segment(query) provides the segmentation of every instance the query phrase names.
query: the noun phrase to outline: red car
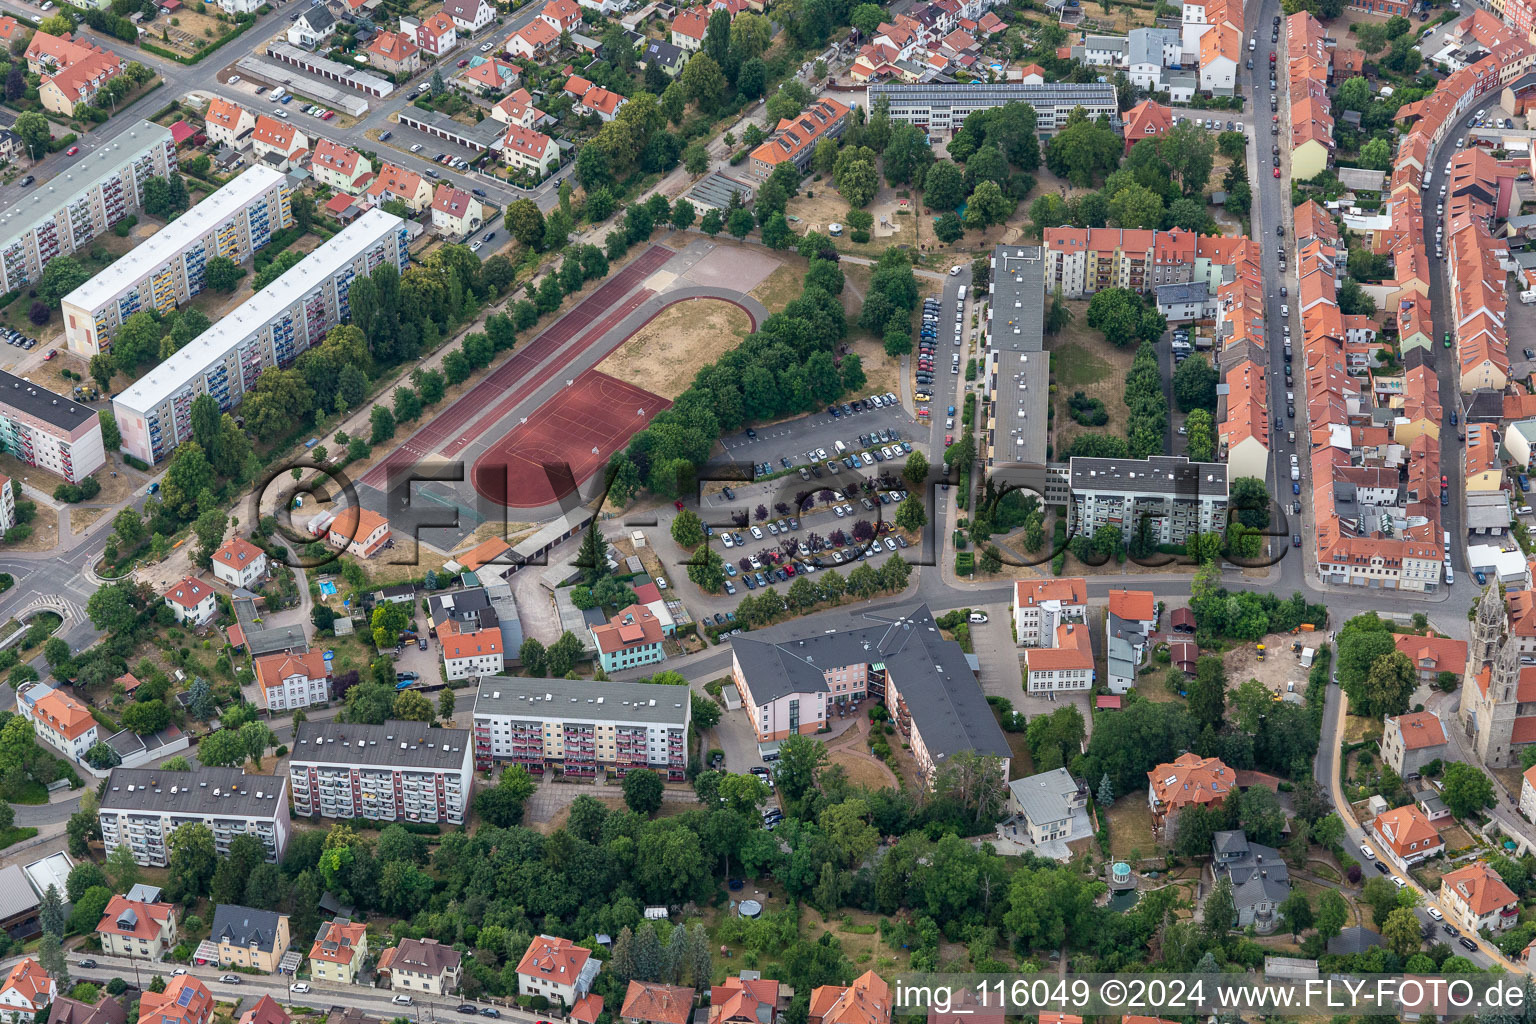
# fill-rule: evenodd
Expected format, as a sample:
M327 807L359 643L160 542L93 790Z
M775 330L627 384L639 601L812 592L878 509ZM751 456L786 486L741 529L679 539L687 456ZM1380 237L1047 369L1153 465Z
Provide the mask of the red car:
M52 349L44 356L44 361L50 361L56 357L57 353L57 349Z
M1273 169L1273 177L1277 179L1281 177L1281 173L1280 168L1277 167Z
M458 62L457 67L462 68L467 67L469 63L468 59L463 59Z
M78 154L79 150L78 145L71 145L66 151L66 156L73 156Z
M946 447L953 444L953 434L946 434L944 444L945 442Z
M1276 63L1277 58L1275 53L1271 52L1269 56L1269 63Z

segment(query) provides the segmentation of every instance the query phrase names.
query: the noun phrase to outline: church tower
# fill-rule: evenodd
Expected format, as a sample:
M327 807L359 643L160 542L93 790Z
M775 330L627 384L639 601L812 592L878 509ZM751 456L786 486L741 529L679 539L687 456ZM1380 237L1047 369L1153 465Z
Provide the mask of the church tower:
M1508 635L1508 616L1503 597L1496 583L1487 587L1478 605L1468 652L1468 663L1458 711L1464 730L1480 760L1489 767L1502 767L1510 763L1512 755L1511 740L1517 709L1518 680L1522 666L1517 644Z

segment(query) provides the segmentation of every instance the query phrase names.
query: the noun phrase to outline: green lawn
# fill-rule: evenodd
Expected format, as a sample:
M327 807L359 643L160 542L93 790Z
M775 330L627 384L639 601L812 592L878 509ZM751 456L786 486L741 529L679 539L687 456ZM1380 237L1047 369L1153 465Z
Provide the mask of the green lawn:
M1069 342L1053 349L1055 377L1059 390L1067 392L1103 381L1114 368L1106 361L1079 345Z
M19 842L33 838L38 834L38 829L31 827L13 827L0 832L0 850L9 847Z

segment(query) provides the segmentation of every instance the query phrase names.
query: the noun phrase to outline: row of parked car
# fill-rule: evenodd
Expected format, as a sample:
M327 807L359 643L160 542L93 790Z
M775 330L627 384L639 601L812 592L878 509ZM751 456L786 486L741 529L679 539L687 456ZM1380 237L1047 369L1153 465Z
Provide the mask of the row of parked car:
M13 329L7 328L3 330L6 342L14 346L29 350L33 348L38 344L37 340L24 335L20 331Z

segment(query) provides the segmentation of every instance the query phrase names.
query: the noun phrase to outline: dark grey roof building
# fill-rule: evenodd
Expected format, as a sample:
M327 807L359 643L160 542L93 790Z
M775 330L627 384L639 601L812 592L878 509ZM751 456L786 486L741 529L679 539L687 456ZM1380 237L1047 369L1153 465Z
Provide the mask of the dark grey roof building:
M212 942L256 950L263 953L273 953L285 931L281 915L273 911L255 909L237 905L219 904L215 909L210 936Z
M1290 893L1291 885L1287 866L1277 850L1248 840L1243 831L1217 831L1213 837L1213 874L1218 881L1224 878L1230 880L1238 918L1236 925L1243 929L1252 924L1261 935L1271 933L1282 919L1278 906Z
M216 853L226 855L230 841L241 834L252 834L265 845L268 862L280 861L291 831L287 785L270 775L247 775L238 769L202 766L186 772L146 768L114 768L108 777L98 816L107 853L120 843L129 843L140 865L168 867L167 835L182 825L195 822L204 823L213 831Z
M827 724L839 704L869 698L883 700L931 783L948 758L967 750L1002 759L1006 778L1010 750L960 645L943 637L926 602L904 608L824 612L808 619L732 637L733 674L760 743L774 742L795 733L810 733Z
M993 405L992 427L983 450L990 476L1044 493L1043 468L1046 462L1049 413L1049 358L1043 347L1043 315L1045 304L1045 252L1041 246L999 246L993 252L985 381L989 400Z

